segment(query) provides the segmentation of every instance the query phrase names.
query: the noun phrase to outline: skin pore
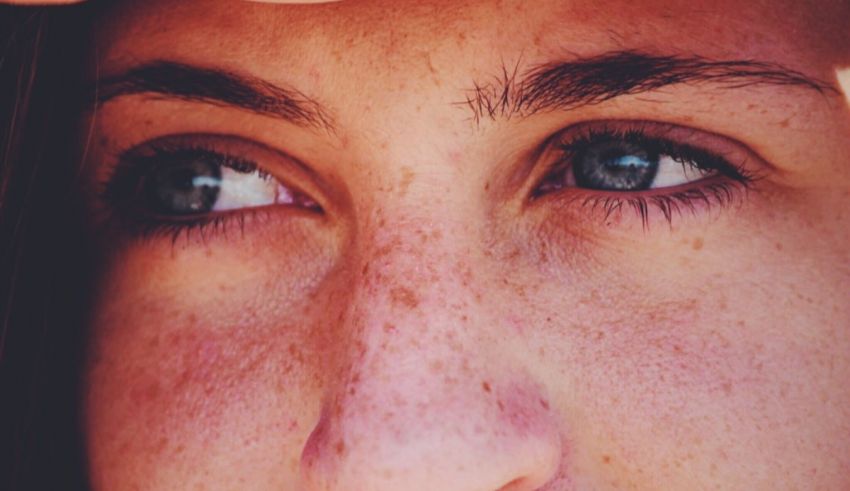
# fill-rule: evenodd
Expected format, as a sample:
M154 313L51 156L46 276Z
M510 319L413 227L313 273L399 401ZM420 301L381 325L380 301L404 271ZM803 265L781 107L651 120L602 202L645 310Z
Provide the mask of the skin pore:
M472 1L383 2L366 0L307 6L248 4L241 2L125 2L109 9L98 28L93 79L100 79L100 106L80 123L88 131L86 192L103 259L94 312L84 401L93 489L448 490L844 489L850 486L850 250L850 108L836 80L836 70L850 66L850 4L844 1L755 3L724 1L694 7L694 2ZM220 212L216 221L191 228L137 221L132 205L119 209L103 190L132 157L147 164L178 147L210 150L248 160L317 206L278 205ZM754 178L744 186L720 175L689 186L705 194L673 207L669 218L650 197L670 194L661 188L639 192L650 203L643 214L611 192L558 185L539 191L559 161L558 144L614 129L678 140L722 156ZM504 111L502 94L528 94L520 80L539 67L624 53L712 62L756 61L732 75L688 79L543 110ZM190 75L130 80L128 72L163 63L193 68ZM241 108L222 99L238 79L270 99L243 97ZM293 117L292 103L321 116Z

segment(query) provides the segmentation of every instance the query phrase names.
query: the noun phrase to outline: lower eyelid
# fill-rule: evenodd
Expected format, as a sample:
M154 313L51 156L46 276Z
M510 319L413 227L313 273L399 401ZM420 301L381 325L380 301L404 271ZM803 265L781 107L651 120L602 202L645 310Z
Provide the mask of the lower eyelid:
M553 209L553 219L562 222L564 227L577 226L592 226L636 228L646 231L660 225L675 226L686 220L700 219L715 211L721 212L745 203L752 188L749 184L718 175L697 182L671 188L633 192L603 192L578 188L570 188L539 197L535 200L534 207L544 206Z

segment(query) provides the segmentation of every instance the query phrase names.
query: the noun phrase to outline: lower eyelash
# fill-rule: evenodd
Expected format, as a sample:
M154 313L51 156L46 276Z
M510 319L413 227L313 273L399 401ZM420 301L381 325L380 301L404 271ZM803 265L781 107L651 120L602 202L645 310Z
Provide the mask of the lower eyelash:
M695 214L701 210L709 211L715 207L726 207L742 201L751 188L752 178L746 178L741 180L733 180L719 181L686 188L677 191L653 195L631 195L623 193L601 195L597 193L583 196L576 193L556 199L564 199L563 203L570 205L578 204L580 208L591 211L591 215L598 214L604 224L610 224L612 220L620 219L624 211L633 211L640 220L643 229L648 230L653 215L657 214L672 227L675 218L687 213Z
M114 229L119 230L123 233L129 233L132 237L145 240L169 238L173 246L182 238L189 241L197 237L203 244L207 244L209 237L216 237L220 235L226 239L235 225L239 234L244 237L246 222L264 219L270 211L261 207L244 209L237 213L223 213L199 216L177 221L171 221L159 220L154 217L137 216L129 218L114 213L109 219L109 225Z

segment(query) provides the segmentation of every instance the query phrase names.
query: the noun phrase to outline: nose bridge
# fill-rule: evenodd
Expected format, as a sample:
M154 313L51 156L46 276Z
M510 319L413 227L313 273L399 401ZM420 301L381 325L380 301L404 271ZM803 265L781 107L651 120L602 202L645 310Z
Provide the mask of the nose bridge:
M471 263L472 247L468 246L470 230L459 230L450 222L432 220L417 213L404 216L378 218L375 229L363 231L358 261L355 278L351 279L352 297L343 328L351 340L350 364L353 378L365 371L372 371L370 380L399 376L407 378L429 377L429 370L456 364L464 357L466 366L471 362L469 353L464 353L464 345L470 342L471 330L464 331L463 326L483 308L475 299L479 287Z
M422 211L406 214L396 211L393 217L376 213L373 228L359 231L356 268L352 269L350 305L340 327L348 340L339 375L329 388L323 413L302 454L302 471L310 489L393 489L496 490L513 481L511 489L522 490L540 486L557 465L560 445L547 406L536 386L520 376L496 369L488 356L487 338L480 335L488 323L486 302L477 298L485 278L475 273L474 231L451 222L428 219Z

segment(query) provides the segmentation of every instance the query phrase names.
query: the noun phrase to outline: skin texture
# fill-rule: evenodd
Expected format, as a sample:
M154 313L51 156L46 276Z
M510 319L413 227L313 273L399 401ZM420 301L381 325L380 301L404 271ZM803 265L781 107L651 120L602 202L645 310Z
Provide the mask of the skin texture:
M84 400L92 482L95 490L246 489L455 491L717 489L850 489L850 251L850 106L842 94L773 86L730 88L692 84L524 118L478 120L463 102L470 88L499 76L503 65L522 67L620 49L779 63L837 87L836 71L850 66L848 2L689 2L457 1L387 2L361 1L311 6L280 6L227 2L133 2L110 10L97 33L96 75L109 76L146 61L165 59L232 70L296 88L328 108L335 130L300 127L273 117L219 105L140 95L112 98L80 124L93 132L85 148L93 228L103 247ZM572 199L568 188L532 201L531 193L554 160L543 148L548 138L573 124L597 120L648 120L682 125L719 136L760 179L725 206L698 207L666 222L658 210L651 211L648 228L628 206L608 217ZM231 135L272 148L278 156L259 165L322 204L323 214L281 206L243 214L244 222L187 233L138 237L118 226L100 226L109 210L95 192L123 151L158 137L191 133Z

